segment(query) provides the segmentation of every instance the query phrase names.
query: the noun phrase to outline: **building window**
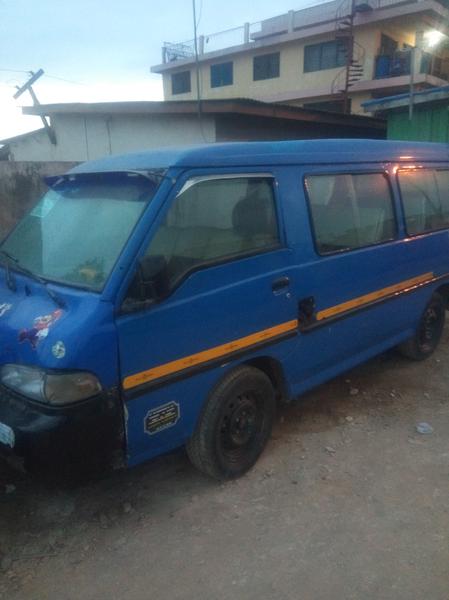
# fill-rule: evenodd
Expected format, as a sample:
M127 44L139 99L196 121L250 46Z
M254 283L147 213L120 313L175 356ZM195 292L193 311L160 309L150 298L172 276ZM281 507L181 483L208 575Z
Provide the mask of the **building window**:
M253 80L256 81L280 77L280 52L276 53L268 54L254 57L253 62Z
M185 93L189 93L191 90L191 78L190 71L184 71L182 72L175 73L171 75L172 87L172 93L173 95Z
M449 227L449 171L443 170L404 170L399 172L399 181L406 222L407 233L412 236Z
M306 187L310 208L317 251L321 254L340 252L377 244L394 239L396 232L396 226L390 187L387 178L382 174L344 174L307 176Z
M212 88L225 86L233 84L233 62L228 62L212 65L210 69L210 79Z
M344 43L336 41L322 43L305 46L304 51L304 72L311 72L345 66L346 60L347 51Z

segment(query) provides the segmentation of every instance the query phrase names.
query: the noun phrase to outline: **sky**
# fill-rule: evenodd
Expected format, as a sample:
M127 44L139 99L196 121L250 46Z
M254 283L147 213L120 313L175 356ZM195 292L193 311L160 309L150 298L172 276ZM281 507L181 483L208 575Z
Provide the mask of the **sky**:
M125 100L163 100L161 75L150 74L150 66L161 63L161 48L164 41L179 42L193 39L192 0L37 0L0 0L0 140L41 127L39 118L21 115L21 106L31 104L28 92L16 101L12 97L17 87L25 83L29 76L28 72L43 68L46 74L35 84L34 89L41 103L112 101ZM317 0L225 0L197 0L198 34L209 34L240 26L245 22L254 23L263 19L317 3Z

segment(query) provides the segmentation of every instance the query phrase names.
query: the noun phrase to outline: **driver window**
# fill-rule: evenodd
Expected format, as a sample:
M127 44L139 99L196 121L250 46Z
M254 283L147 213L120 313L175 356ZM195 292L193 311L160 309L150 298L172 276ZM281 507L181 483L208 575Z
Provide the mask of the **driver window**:
M249 253L272 249L280 243L275 208L272 177L230 177L221 179L205 180L196 183L192 180L176 198L169 210L164 221L150 243L146 256L162 256L167 266L166 280L170 289L190 271L204 265L227 259L231 260Z

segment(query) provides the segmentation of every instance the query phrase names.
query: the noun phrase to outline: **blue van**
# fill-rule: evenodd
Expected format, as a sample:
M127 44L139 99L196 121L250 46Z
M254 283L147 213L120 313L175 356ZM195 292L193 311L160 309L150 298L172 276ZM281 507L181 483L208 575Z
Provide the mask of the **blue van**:
M253 466L269 438L278 401L287 401L395 345L408 357L419 361L429 356L440 341L449 293L449 150L445 145L361 140L317 140L228 144L111 157L78 166L65 175L48 179L49 190L0 245L0 446L2 454L19 458L30 469L61 463L134 465L185 444L192 462L203 472L217 478L235 478Z

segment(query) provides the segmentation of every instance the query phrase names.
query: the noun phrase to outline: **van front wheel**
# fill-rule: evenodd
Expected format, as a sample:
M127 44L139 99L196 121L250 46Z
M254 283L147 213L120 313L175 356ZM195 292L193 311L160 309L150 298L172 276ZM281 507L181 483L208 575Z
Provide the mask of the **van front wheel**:
M239 477L252 467L262 452L270 436L274 420L276 405L274 389L270 380L264 373L254 367L242 366L229 373L211 393L192 438L187 442L187 452L192 463L203 473L220 480Z
M400 353L409 358L419 361L425 359L431 355L437 347L442 335L445 319L445 304L444 300L440 294L435 293L427 305L422 315L415 335L404 343L399 346Z

